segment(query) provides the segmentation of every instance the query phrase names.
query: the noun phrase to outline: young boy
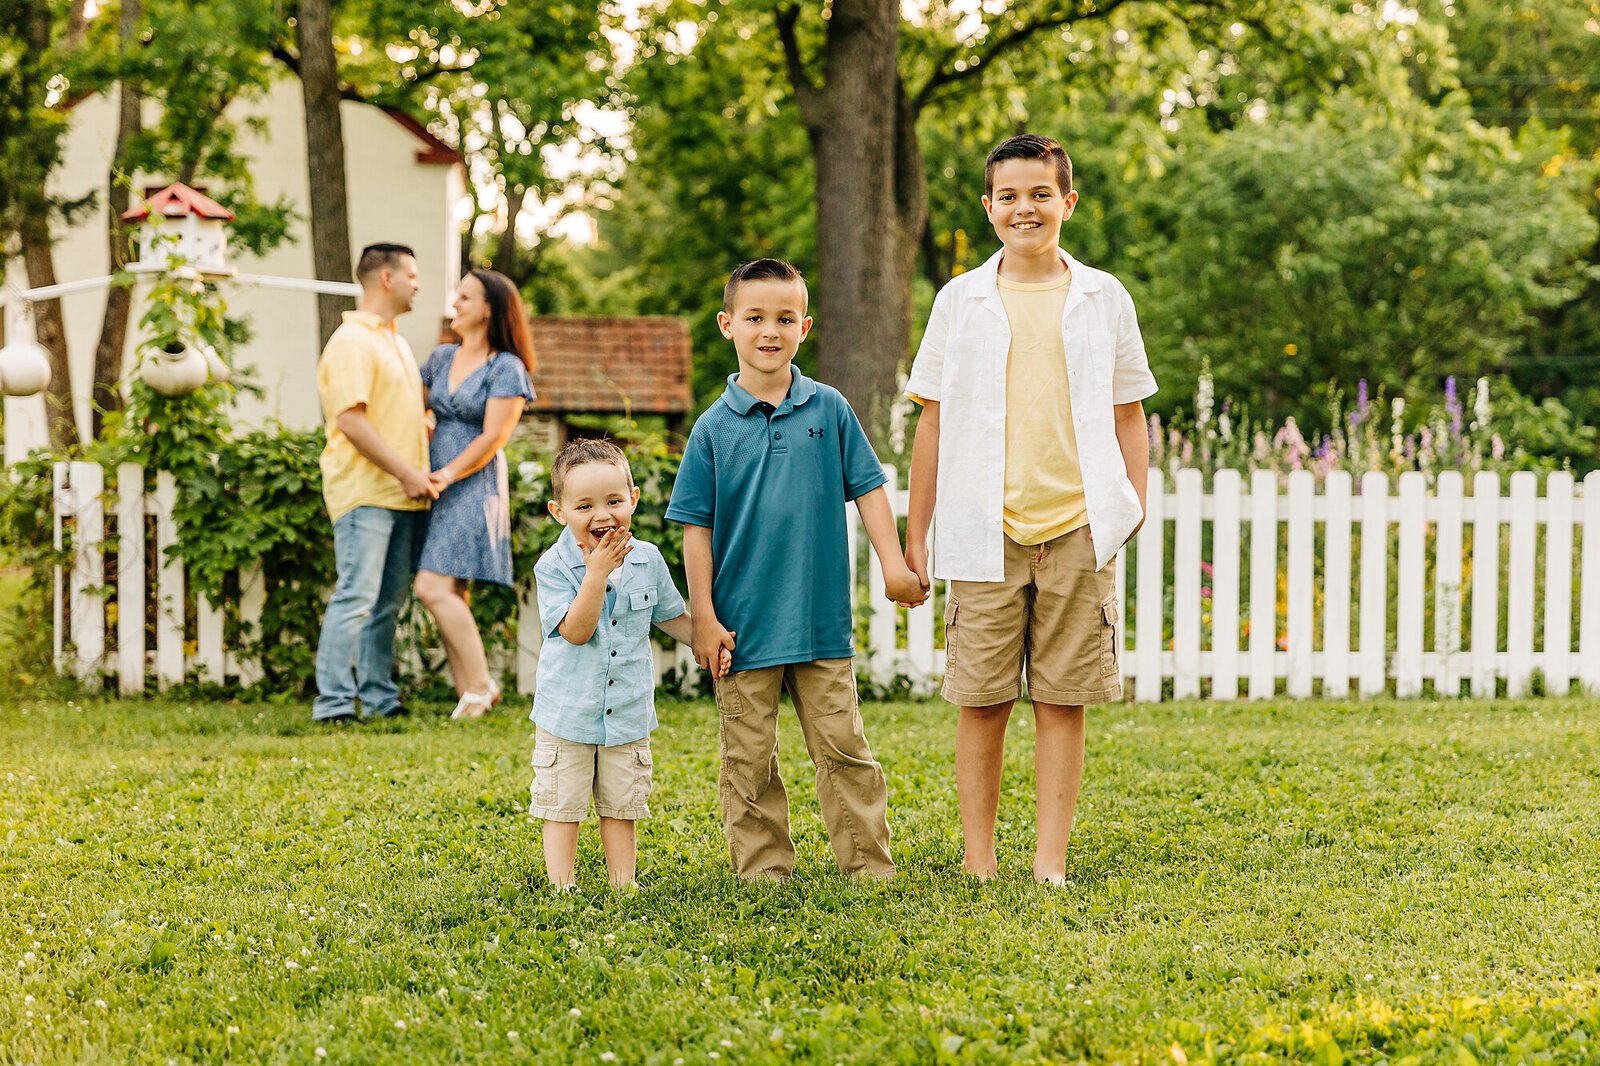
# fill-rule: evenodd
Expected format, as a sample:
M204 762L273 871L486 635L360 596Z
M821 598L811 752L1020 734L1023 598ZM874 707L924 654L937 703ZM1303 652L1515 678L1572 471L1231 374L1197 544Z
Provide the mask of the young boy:
M856 701L845 501L854 500L885 571L888 596L901 601L921 601L927 593L899 556L899 538L881 467L852 409L835 389L808 379L790 364L811 326L805 282L793 265L764 258L738 267L727 282L719 325L734 346L739 365L721 398L696 421L681 464L666 517L683 523L696 661L706 665L731 652L731 670L714 683L721 721L720 803L733 866L740 877L787 879L795 866L786 795L777 763L777 711L782 690L791 695L816 773L822 815L836 859L846 873L892 878L885 778L868 745Z
M956 774L968 872L986 880L997 872L994 835L1007 721L1025 669L1036 718L1035 770L1038 831L1032 874L1041 882L1061 884L1084 758L1084 705L1120 698L1114 574L1107 564L1143 522L1148 446L1141 400L1155 391L1130 295L1115 277L1078 262L1059 247L1060 228L1077 203L1069 157L1055 140L1025 134L1000 143L987 158L984 207L1003 247L982 266L956 277L938 295L907 386L907 395L923 406L913 443L906 561L924 583L928 582L928 529L937 504L935 575L952 580L946 610L945 698L959 705Z
M530 718L537 724L530 816L544 819L543 843L547 875L558 891L574 888L577 836L593 795L610 882L618 887L635 885L637 819L647 816L652 774L649 734L656 726L650 629L652 622L679 641L691 640L691 621L658 548L631 536L629 527L639 496L624 452L610 441L581 439L566 445L553 464L551 515L566 528L555 545L542 555L535 569L540 619L545 638L540 654L537 689Z

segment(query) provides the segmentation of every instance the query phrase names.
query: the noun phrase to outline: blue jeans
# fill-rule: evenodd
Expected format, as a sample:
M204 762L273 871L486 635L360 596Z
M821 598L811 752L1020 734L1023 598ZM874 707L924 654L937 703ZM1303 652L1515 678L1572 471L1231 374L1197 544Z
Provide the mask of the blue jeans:
M409 594L426 530L428 511L402 511L363 505L343 514L334 524L337 583L326 610L316 657L317 693L311 712L315 720L356 714L356 699L368 715L386 716L400 710L399 692L394 680L394 640L399 609Z

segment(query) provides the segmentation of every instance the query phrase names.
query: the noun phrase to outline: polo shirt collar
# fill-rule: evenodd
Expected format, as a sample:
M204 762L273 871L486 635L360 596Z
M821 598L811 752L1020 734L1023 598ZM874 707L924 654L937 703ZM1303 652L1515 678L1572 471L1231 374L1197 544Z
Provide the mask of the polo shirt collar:
M373 329L393 333L396 329L394 319L386 322L373 312L357 310L343 312L342 321L359 323Z
M727 379L727 388L719 399L736 413L744 417L761 402L736 382L739 374L733 373ZM784 402L793 408L801 406L815 395L816 383L804 375L791 363L791 385Z

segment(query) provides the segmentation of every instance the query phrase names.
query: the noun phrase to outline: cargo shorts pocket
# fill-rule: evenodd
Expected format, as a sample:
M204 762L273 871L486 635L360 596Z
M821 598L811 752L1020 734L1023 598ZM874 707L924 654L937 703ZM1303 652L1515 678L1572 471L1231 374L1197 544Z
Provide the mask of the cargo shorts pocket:
M653 775L653 757L648 747L642 746L634 752L633 769L633 803L637 806L645 805L652 791Z
M559 750L553 746L535 748L532 757L532 764L534 768L534 780L531 787L532 802L536 805L550 810L558 807L559 793L557 776Z
M958 640L958 632L957 621L959 610L959 604L953 599L949 599L947 605L944 628L946 666L945 671L947 676L952 672L956 659Z
M1117 624L1118 620L1118 607L1115 594L1104 599L1100 606L1100 644L1101 650L1100 661L1102 677L1118 674Z
M731 676L713 680L714 698L722 718L737 719L743 716L747 708L747 704Z

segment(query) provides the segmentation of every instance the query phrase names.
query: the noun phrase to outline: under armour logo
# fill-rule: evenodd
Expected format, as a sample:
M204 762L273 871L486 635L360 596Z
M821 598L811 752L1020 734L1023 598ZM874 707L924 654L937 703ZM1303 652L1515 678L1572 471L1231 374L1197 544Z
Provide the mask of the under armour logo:
M812 428L808 430L808 436L814 438L824 437L825 433L824 429L820 428Z

